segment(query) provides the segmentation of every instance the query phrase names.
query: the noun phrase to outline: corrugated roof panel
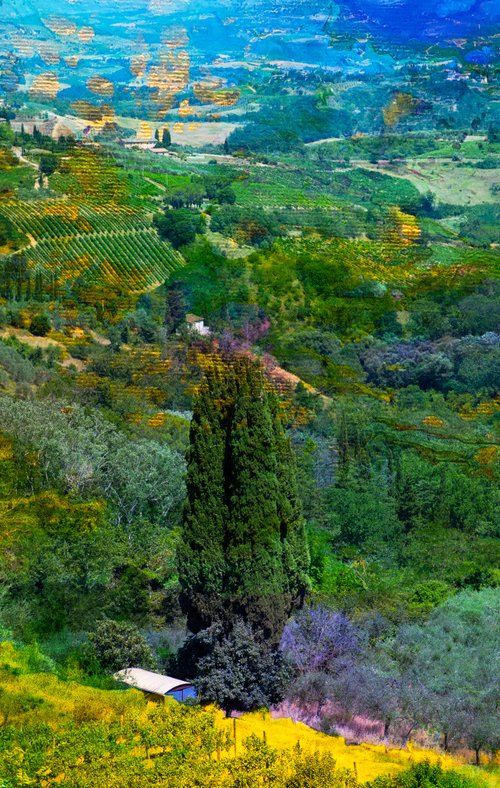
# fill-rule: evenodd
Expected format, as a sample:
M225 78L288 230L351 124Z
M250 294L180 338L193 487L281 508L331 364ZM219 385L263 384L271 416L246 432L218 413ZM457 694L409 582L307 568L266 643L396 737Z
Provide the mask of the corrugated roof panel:
M126 668L114 674L114 678L140 690L160 695L165 695L175 690L191 687L192 683L183 680L167 676L143 669L139 668Z

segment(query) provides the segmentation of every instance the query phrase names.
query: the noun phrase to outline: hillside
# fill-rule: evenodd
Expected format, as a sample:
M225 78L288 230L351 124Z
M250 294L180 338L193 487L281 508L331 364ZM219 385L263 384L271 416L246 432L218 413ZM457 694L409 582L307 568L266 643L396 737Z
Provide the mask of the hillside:
M247 0L150 0L12 3L0 3L0 786L228 788L484 788L498 782L500 594L498 421L500 380L499 197L500 141L495 90L498 68L496 4L471 0L342 0L338 2ZM196 699L176 704L126 689L112 677L134 666L192 684Z
M417 764L438 764L445 770L456 769L464 786L497 785L492 775L485 775L483 782L475 782L474 770L453 758L413 748L406 752L373 745L347 746L342 738L328 737L290 720L272 720L267 713L258 712L227 720L215 709L182 708L173 700L162 703L146 702L140 692L102 690L58 679L51 671L50 663L33 647L20 652L6 642L2 646L2 694L0 698L0 712L3 716L0 775L9 784L39 784L42 788L62 784L70 786L87 785L114 786L124 779L131 785L191 785L202 773L206 786L236 786L249 779L254 786L277 780L280 773L285 785L295 785L289 779L298 779L301 769L311 769L312 763L333 769L339 784L353 786L384 776L396 774Z

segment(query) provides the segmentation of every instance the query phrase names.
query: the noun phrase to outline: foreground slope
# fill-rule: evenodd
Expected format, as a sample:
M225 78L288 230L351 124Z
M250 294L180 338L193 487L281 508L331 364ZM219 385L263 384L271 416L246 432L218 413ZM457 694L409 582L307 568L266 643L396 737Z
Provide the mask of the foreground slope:
M475 772L451 757L424 750L389 750L383 746L367 745L347 746L344 739L321 734L289 719L272 720L267 713L246 714L236 719L226 719L221 712L211 708L189 707L168 701L164 704L145 701L144 696L135 690L119 691L103 690L60 679L53 673L51 663L33 646L20 650L7 641L0 645L0 777L3 786L35 785L44 788L54 785L75 786L156 785L181 787L190 785L233 786L272 784L278 786L298 785L296 777L312 764L324 766L329 781L320 785L355 786L378 777L393 774L416 763L440 763L444 769L460 768L464 787ZM494 776L485 774L488 784L495 785Z

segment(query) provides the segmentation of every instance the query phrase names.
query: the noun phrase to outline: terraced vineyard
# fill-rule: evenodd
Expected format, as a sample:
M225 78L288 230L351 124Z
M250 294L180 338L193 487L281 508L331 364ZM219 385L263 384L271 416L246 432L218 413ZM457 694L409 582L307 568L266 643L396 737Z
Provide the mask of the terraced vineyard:
M30 241L24 252L33 274L41 273L43 278L62 285L80 278L87 285L111 285L134 292L158 285L166 279L170 273L182 264L182 257L167 243L161 240L148 222L148 217L127 206L112 204L102 206L91 203L55 199L32 202L10 201L2 204L0 209Z
M50 272L61 283L83 276L87 282L98 282L119 285L133 291L138 291L158 284L165 280L171 272L181 264L181 257L173 251L170 246L159 239L155 230L151 228L143 229L104 231L72 236L44 239L29 249L28 258L34 271Z
M112 204L101 206L93 204L66 200L57 198L33 202L10 201L0 204L0 214L6 215L21 232L28 234L36 240L49 237L54 238L96 231L119 230L129 230L148 226L147 219L137 211L126 206Z

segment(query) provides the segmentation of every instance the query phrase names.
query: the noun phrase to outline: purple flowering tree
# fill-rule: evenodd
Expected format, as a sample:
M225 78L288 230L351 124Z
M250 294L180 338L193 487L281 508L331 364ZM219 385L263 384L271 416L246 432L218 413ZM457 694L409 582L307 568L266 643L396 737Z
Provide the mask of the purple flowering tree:
M300 674L324 672L335 676L351 666L354 657L360 650L360 638L357 629L345 615L327 607L319 606L302 610L285 627L281 642L281 649L291 665Z
M342 701L346 709L353 706L353 690L357 683L356 678L357 673L356 658L361 649L360 635L356 628L345 615L328 607L318 606L300 611L286 626L281 641L281 649L286 659L296 673L296 677L291 690L291 696L305 709L310 710L315 709L316 716L320 718L327 702L335 698L342 697Z

